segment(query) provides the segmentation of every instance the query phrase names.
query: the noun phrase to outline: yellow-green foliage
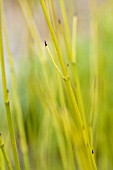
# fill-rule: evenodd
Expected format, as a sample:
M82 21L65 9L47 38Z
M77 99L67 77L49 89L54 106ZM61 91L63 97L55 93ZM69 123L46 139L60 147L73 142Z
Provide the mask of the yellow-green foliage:
M1 170L5 170L5 161L9 170L13 169L34 170L97 170L95 169L104 170L106 169L113 170L113 149L112 145L113 129L112 103L113 101L112 94L113 90L112 81L112 66L113 68L112 59L113 55L112 51L113 41L113 5L112 1L108 1L99 6L95 1L89 1L91 12L91 20L90 35L89 39L77 37L77 24L79 20L78 16L73 15L72 21L72 30L68 23L68 15L66 11L65 0L59 0L58 2L62 15L61 19L57 18L57 13L54 1L50 0L40 0L39 4L45 17L50 35L49 41L46 41L46 37L42 42L33 14L34 7L37 3L34 1L30 2L27 0L18 0L22 14L25 19L28 30L28 50L27 57L20 58L17 68L17 73L15 70L15 65L12 54L7 32L8 28L5 18L5 13L3 7L0 8L0 63L2 79L1 84L3 87L4 101L7 115L8 125L4 114L5 110L2 101L3 96L1 94L0 111L0 130L4 138L4 142L0 133L0 166ZM6 69L4 61L4 50L6 47L7 59L9 66L10 78L10 82L7 80ZM68 2L71 10L73 5L73 0ZM7 89L6 80L10 85L9 92ZM14 160L12 154L11 145L13 150ZM16 150L16 140L18 145ZM11 105L8 103L10 98ZM4 44L3 42L4 35ZM10 152L11 156L9 157Z

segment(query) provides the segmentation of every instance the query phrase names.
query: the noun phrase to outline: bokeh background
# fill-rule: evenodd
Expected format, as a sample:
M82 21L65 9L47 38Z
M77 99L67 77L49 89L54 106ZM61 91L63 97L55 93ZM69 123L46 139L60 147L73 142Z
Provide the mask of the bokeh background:
M90 170L90 162L87 158L85 151L86 148L81 145L82 141L76 129L77 121L73 119L75 113L70 101L66 87L65 82L56 70L47 51L44 46L44 41L46 40L55 61L60 69L61 69L56 51L54 47L46 21L39 0L3 0L5 14L9 41L5 39L6 32L3 28L3 42L5 61L5 66L7 82L7 86L9 90L9 94L12 117L16 139L21 167L24 170L28 170L28 164L31 170L86 170ZM77 35L75 38L76 43L75 48L76 64L80 85L82 101L85 114L86 122L88 126L88 131L91 147L91 155L93 150L96 164L99 170L113 170L113 147L112 143L113 135L113 0L65 0L68 24L71 40L73 39L72 31L73 23L73 15L78 16L77 29ZM56 20L57 25L56 32L58 43L64 61L68 66L73 92L76 97L78 108L79 106L79 102L77 98L77 92L76 72L73 68L73 64L69 59L68 51L65 42L66 33L64 37L57 21L60 19L62 27L65 33L65 28L60 6L59 4L59 0L53 0ZM2 132L7 152L10 157L13 168L15 169L9 134L2 90L0 90L0 131ZM0 151L1 170L5 169L6 165ZM2 82L0 78L0 89L2 89ZM28 5L31 12L31 17L29 14ZM72 48L72 44L68 44L70 49ZM69 130L71 127L71 136ZM49 2L49 0L45 0L45 2ZM39 40L37 34L37 33L39 33Z
M24 17L20 6L18 0L4 0L4 6L6 17L8 28L9 39L11 44L11 48L14 55L15 56L19 56L24 52L22 51L26 52L27 30L26 22ZM75 0L71 0L71 2L70 2L67 0L65 0L66 4L66 8L68 16L68 20L69 24L71 30L72 26L72 16L73 14L78 16L78 37L88 37L90 36L90 32L91 14L90 1L88 0L80 0L82 1ZM37 0L38 1L34 2L33 3L37 4L33 7L33 15L35 19L35 21L41 37L42 39L43 40L48 37L48 30L45 19L44 15L43 15L41 7L39 1ZM58 0L55 0L55 7L57 12L58 18L61 18L61 13ZM103 5L105 5L106 0L99 0L97 1L99 9L100 7L101 9ZM32 5L32 1L31 2L28 0L28 3L29 1Z

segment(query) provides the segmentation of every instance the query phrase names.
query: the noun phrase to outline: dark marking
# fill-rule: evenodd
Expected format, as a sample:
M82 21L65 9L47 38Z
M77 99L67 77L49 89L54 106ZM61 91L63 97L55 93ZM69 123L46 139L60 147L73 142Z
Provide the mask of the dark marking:
M71 78L69 76L64 78L63 77L64 81L67 81Z
M47 42L45 41L44 40L45 46L46 47L47 46Z
M94 150L92 148L92 154L94 154Z
M58 23L61 24L61 20L59 19L58 18Z

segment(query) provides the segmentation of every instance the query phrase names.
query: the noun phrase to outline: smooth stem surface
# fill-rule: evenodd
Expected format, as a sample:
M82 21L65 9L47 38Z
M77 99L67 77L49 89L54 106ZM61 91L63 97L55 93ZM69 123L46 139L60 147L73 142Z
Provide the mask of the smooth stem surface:
M24 126L23 118L22 116L22 112L19 100L18 92L17 88L18 89L15 73L14 68L14 62L13 57L11 51L9 42L8 37L6 22L5 17L4 10L2 11L3 17L3 26L5 43L6 47L6 51L8 56L9 65L10 67L11 79L12 83L13 97L16 113L17 113L16 118L18 126L19 133L20 137L20 141L21 149L23 156L24 162L24 166L25 170L29 170L30 168L28 154L28 149L26 137Z
M72 62L75 63L76 63L76 49L77 35L77 24L78 20L77 16L73 16L73 21L72 34Z
M42 6L44 12L48 25L48 26L50 30L51 35L55 46L56 48L56 49L59 59L62 69L64 75L66 78L68 74L67 69L62 58L61 54L57 40L57 39L53 30L51 23L49 19L48 13L44 2L43 0L40 0L40 2ZM77 124L78 122L78 126L81 130L82 128L82 122L80 114L76 101L73 91L70 81L70 79L69 79L65 81L68 91L71 101L74 107L75 112L76 111L77 116L76 119L78 120Z
M57 39L54 32L53 28L51 24L47 10L45 4L43 0L40 0L40 2L42 6L46 19L48 24L52 39L54 43L58 56L62 69L64 75L66 76L67 74L67 70L63 61L60 51L58 44Z
M56 36L52 27L49 17L45 4L43 0L40 0L40 2L42 6L42 8L44 12L48 25L51 35L52 38L57 52L58 56L61 66L63 74L65 77L68 77L68 74L67 69L62 58L61 54L57 40ZM65 83L67 87L68 92L73 106L76 114L78 115L73 114L75 115L73 115L74 117L77 122L79 129L81 129L82 131L83 124L79 109L78 108L77 104L73 91L70 81L70 78L68 78L65 82Z
M76 101L72 87L70 81L70 79L69 79L65 81L65 83L67 87L68 92L71 102L73 106L74 112L73 116L76 122L76 125L82 134L85 145L86 143L86 146L88 141L86 133L85 131L87 130L85 129L84 133L83 131L83 123L79 109ZM67 69L62 58L62 57L59 46L57 40L56 36L53 29L52 25L49 18L48 12L45 5L44 0L40 0L41 5L44 13L45 15L46 20L51 34L51 36L55 46L59 59L62 69L64 75L68 75ZM91 160L91 166L89 166L93 169L96 169L95 162L93 158L90 153L91 152L90 148L88 149L86 149L87 154L86 152L87 155L88 153L89 161Z
M72 69L74 77L74 79L76 86L76 97L78 106L81 113L83 122L85 127L86 127L85 122L86 122L85 119L85 114L83 104L81 92L80 83L77 69L76 58L76 51L77 35L77 23L78 19L77 16L73 16L73 21L72 36Z
M91 85L92 85L94 81L94 87L95 99L93 105L94 103L94 112L92 112L92 116L91 114L92 120L90 120L90 124L92 124L93 128L95 128L94 126L97 118L98 116L98 89L99 81L98 83L99 77L99 72L98 68L99 64L99 57L101 56L98 56L99 51L98 50L98 21L99 23L98 18L97 1L92 0L90 3L92 14L91 12L92 17L91 26L91 38L90 53L91 53L90 56L91 68L90 73Z
M1 3L2 3L0 0L0 62L1 66L2 80L3 92L4 96L4 100L6 111L8 124L10 135L11 141L13 152L15 162L16 170L20 170L20 166L19 161L17 150L16 142L14 132L13 126L11 113L10 108L9 100L8 96L8 92L6 82L5 66L4 61L3 43L2 38L2 20L1 7Z
M5 160L8 168L8 170L13 170L12 167L12 165L11 164L8 156L4 146L4 142L1 134L0 132L0 147Z
M72 51L70 47L71 47L71 38L69 30L69 25L68 27L69 23L68 25L66 10L64 0L59 0L60 2L61 10L64 23L65 31L65 35L67 40L68 46L70 53L70 55L69 55L71 62L72 60Z
M71 60L71 55L70 50L68 44L67 39L65 35L64 29L60 20L59 19L59 24L62 36L63 36L65 44L67 51L68 55L70 58Z
M0 153L0 170L5 170L5 163L4 158L1 150Z
M63 75L55 62L51 52L47 44L47 47L46 47L50 57L56 69L63 79L66 80L69 78L67 77L66 77Z

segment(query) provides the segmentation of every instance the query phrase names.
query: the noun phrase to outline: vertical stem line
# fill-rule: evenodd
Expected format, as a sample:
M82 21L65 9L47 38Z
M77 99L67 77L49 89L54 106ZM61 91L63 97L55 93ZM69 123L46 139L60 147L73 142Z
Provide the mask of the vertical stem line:
M85 128L83 132L83 122L81 116L81 114L76 101L73 90L71 84L70 79L68 79L65 83L67 87L67 89L71 102L73 106L73 111L74 109L73 114L74 112L73 117L76 121L76 127L77 127L79 132L82 134L83 142L84 142L86 146L88 142L89 145L88 139L86 134L86 130ZM58 43L57 38L52 27L49 17L48 12L45 5L44 0L40 0L41 5L44 13L45 15L46 20L51 34L52 39L54 43L58 56L62 69L62 71L64 75L64 76L68 75L68 72L64 62L62 58L62 57ZM90 164L90 168L93 170L93 169L97 170L96 169L95 161L91 155L91 151L89 146L88 148L84 149L86 150L86 155L88 155L88 161L89 159L88 163Z
M58 56L62 69L64 75L66 76L67 74L67 70L63 61L60 51L57 41L57 39L53 30L49 17L45 4L43 0L40 0L40 2L42 6L46 19L47 22L50 30L51 36L55 46Z
M53 30L51 23L49 19L49 17L45 4L43 0L40 0L40 2L42 6L42 8L43 10L48 24L52 38L57 52L58 56L62 69L62 71L65 77L67 77L68 73L67 69L62 58L61 54L57 40L56 36ZM75 111L77 115L76 118L74 113L73 117L74 116L77 121L78 125L78 126L81 130L82 128L83 123L81 117L76 101L73 91L70 81L70 80L69 78L66 82L65 80L65 83L67 87L70 98Z
M71 42L71 38L70 34L69 29L67 18L65 5L64 2L64 0L59 0L60 2L61 10L63 18L65 30L65 36L67 37L67 41L70 53L70 57L69 55L71 62L72 60L72 49L70 48L72 43Z
M15 162L16 170L20 170L20 166L19 161L17 149L15 137L14 130L13 126L11 113L10 108L8 93L6 82L5 66L4 61L3 43L2 38L2 16L1 9L2 1L0 1L0 62L1 66L2 80L3 92L4 96L4 100L6 111L8 124L10 135L11 141L13 152Z
M29 158L28 153L28 149L26 137L24 126L24 124L23 120L21 107L20 105L17 87L18 87L16 82L16 78L14 68L14 62L13 57L11 51L9 42L8 37L7 27L5 17L3 6L2 7L2 11L3 27L2 25L4 32L4 40L5 42L7 55L10 68L11 78L12 84L13 96L14 104L16 112L16 118L18 126L19 133L20 137L20 142L21 150L23 155L24 165L25 170L30 170Z
M11 163L10 162L9 158L5 149L4 143L1 133L0 134L0 147L5 160L8 168L8 170L13 170L12 167Z
M72 34L72 62L75 63L76 63L76 49L77 35L77 26L78 20L77 16L73 16L73 21Z

